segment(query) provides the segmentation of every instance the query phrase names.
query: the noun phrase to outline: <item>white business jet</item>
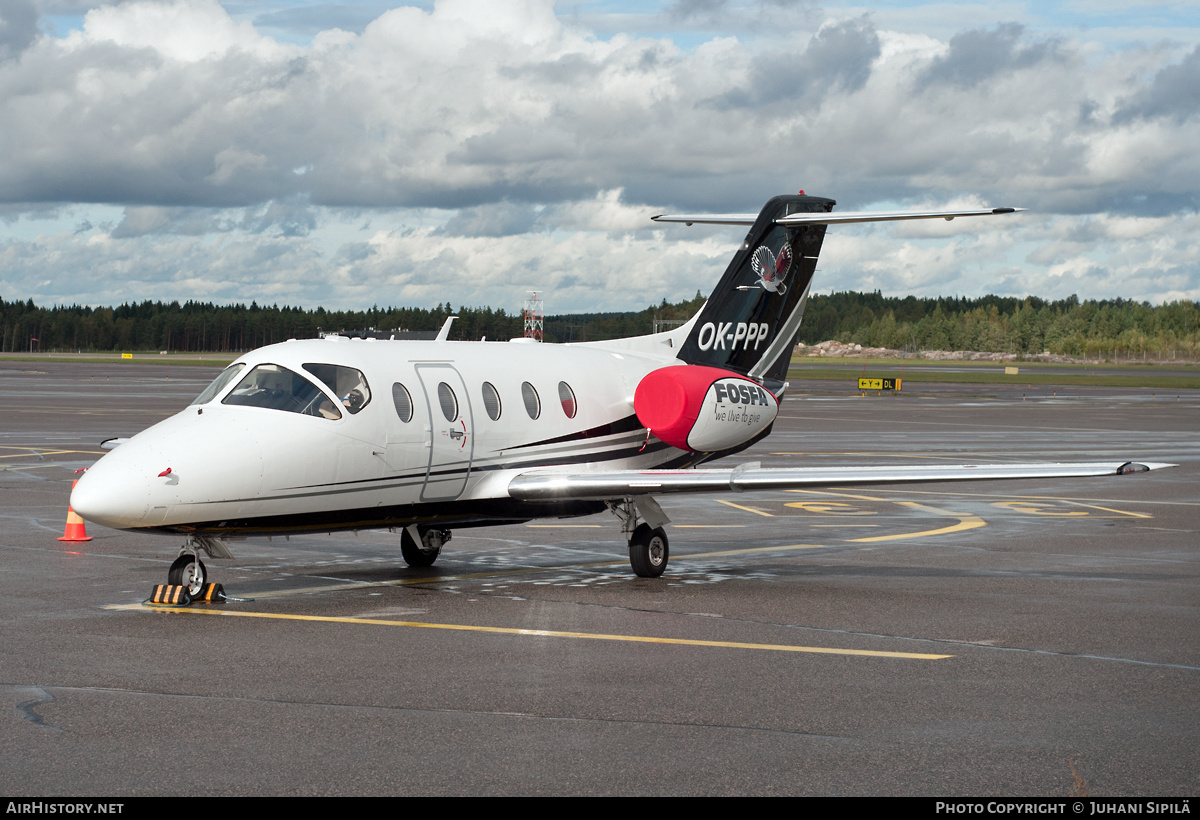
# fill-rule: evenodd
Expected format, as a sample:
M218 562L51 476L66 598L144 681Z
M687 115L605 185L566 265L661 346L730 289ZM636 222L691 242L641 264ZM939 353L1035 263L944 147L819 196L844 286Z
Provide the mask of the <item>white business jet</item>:
M756 462L718 470L703 465L746 449L769 434L787 388L786 373L826 228L829 224L1005 214L1017 209L833 214L834 200L800 194L772 198L758 214L657 216L655 221L747 225L751 230L708 301L686 325L666 333L604 342L570 344L457 342L448 340L451 318L434 341L373 341L336 336L270 345L241 356L185 409L113 448L78 481L70 503L85 519L114 528L183 535L186 539L168 579L197 594L209 578L200 556L231 558L225 538L386 528L399 531L401 555L411 567L431 566L454 529L613 512L621 523L634 573L657 577L668 567L667 518L655 498L667 493L718 492L855 484L1116 475L1172 465L1146 463L1051 463L763 469Z

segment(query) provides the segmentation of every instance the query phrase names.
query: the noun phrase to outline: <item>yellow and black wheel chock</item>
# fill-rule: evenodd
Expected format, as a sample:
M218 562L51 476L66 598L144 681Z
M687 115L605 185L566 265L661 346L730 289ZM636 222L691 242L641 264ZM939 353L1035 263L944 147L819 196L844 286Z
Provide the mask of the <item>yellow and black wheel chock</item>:
M226 596L222 585L215 583L206 583L202 589L199 595L192 599L196 602L217 603L226 600Z
M211 603L218 603L227 600L222 584L207 583L195 597L190 596L185 585L155 585L151 598L146 601L147 605L156 606L184 607L196 602Z
M146 603L152 606L187 606L191 604L192 600L185 585L155 585L151 598Z

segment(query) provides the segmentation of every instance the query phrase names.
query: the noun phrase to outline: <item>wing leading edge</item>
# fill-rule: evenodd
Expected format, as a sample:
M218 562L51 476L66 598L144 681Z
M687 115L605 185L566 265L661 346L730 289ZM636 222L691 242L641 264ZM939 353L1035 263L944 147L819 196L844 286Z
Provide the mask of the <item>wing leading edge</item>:
M1089 462L1085 463L1036 463L940 465L897 465L862 467L785 468L760 468L757 463L745 464L733 469L711 469L566 473L560 472L527 472L515 476L508 485L509 496L523 501L576 500L609 500L632 496L676 493L731 492L828 486L981 480L1088 477L1125 474L1178 466L1173 464L1146 462Z

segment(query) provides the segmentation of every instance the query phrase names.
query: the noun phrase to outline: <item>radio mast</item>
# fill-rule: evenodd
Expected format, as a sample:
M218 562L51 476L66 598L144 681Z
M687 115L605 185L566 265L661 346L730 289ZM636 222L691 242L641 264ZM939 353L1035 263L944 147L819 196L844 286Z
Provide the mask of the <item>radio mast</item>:
M524 322L524 337L534 339L539 342L543 341L544 308L542 299L539 292L530 290L524 304L523 316Z

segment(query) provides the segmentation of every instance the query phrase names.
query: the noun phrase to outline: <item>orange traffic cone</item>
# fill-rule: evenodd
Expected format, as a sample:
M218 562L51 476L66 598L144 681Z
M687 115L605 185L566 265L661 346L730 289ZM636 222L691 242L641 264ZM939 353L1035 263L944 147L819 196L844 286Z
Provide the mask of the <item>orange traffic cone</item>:
M93 539L86 534L85 523L83 519L68 504L68 512L64 535L56 540L68 542L85 542ZM76 481L72 483L72 491L78 482Z

